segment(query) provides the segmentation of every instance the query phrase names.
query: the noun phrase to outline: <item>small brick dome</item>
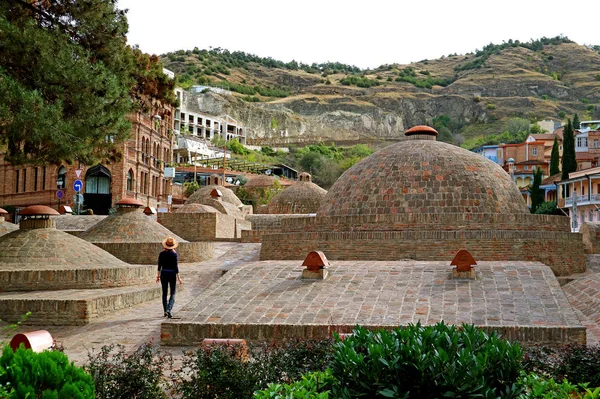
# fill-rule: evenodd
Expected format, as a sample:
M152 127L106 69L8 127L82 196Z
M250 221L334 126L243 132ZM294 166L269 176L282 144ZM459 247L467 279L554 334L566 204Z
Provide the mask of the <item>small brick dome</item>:
M210 184L201 188L195 192L186 200L185 204L194 204L192 203L202 204L212 199L211 192L215 189L219 190L222 194L221 201L231 203L237 207L243 205L241 201L232 190L221 185Z
M517 187L506 172L497 164L477 154L453 145L426 139L413 139L397 143L375 153L356 164L345 172L330 189L318 213L322 216L327 216L432 213L450 213L529 214L528 209Z
M274 177L266 175L257 175L249 178L248 183L244 184L244 188L268 188L272 187L277 179Z
M19 215L24 216L40 216L59 215L59 212L47 206L39 205L33 205L19 211Z
M319 209L325 196L327 191L315 184L311 182L311 177L309 173L304 173L298 176L304 178L291 186L277 194L269 203L267 209L267 213L272 214L303 214L316 213Z
M218 210L210 206L202 204L194 203L192 204L186 204L180 208L175 211L175 213L220 213Z

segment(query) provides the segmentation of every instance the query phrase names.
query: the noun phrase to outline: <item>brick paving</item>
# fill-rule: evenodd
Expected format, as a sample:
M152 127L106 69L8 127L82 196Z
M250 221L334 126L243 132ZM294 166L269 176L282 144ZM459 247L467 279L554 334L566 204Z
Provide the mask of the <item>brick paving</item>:
M59 343L63 345L69 358L79 364L86 363L88 351L97 350L103 345L114 344L120 344L130 351L142 344L152 341L156 343L160 342L160 324L164 321L161 300L158 298L152 301L117 312L109 316L99 318L84 326L25 326L20 331L29 331L43 329L48 330ZM180 270L184 285L184 289L178 291L173 315L177 317L181 307L199 295L222 275L223 271L222 266L234 263L241 263L258 259L259 244L216 243L216 256L214 260L190 264L180 264ZM175 354L182 354L181 348L167 348Z
M331 261L330 276L324 280L304 280L300 278L302 267L298 261L263 261L236 267L205 292L183 307L180 313L183 319L169 321L163 324L163 341L176 343L196 342L203 337L262 339L285 335L316 336L329 333L331 325L341 330L351 329L358 324L370 326L395 326L418 322L432 324L441 320L452 324L470 323L480 326L500 329L505 332L529 334L524 340L551 343L581 341L583 328L568 302L550 268L537 262L480 262L477 268L477 280L454 280L449 278L450 270L447 262L403 261L391 262L369 261Z

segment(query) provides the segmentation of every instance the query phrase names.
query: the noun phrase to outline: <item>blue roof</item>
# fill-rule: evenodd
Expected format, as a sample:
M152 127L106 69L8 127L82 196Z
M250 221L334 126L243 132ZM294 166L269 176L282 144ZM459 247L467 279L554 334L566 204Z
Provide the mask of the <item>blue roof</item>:
M498 145L485 145L476 148L471 151L473 152L477 152L479 150L488 149L497 148L500 146Z

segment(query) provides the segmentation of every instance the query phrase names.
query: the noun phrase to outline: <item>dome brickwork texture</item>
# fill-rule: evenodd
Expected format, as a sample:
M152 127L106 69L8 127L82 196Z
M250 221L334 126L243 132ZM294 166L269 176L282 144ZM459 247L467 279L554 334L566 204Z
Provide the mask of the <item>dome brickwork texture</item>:
M305 214L316 213L319 209L327 193L327 191L308 180L297 182L293 185L282 191L272 198L267 208L267 213L272 214Z
M411 259L428 261L451 260L459 250L466 249L479 261L538 261L550 266L556 275L567 275L582 272L586 269L582 237L571 233L568 218L548 215L531 215L518 189L507 173L497 164L481 156L456 146L436 141L434 131L420 127L404 140L375 153L349 168L329 190L316 216L282 220L280 231L262 234L261 260L290 259L303 259L309 251L321 250L330 260L396 260Z
M180 208L175 211L175 213L218 213L220 212L216 209L210 206L202 204L194 203L190 203L192 204L186 204Z
M421 140L413 140L392 145L365 159L346 171L330 189L319 212L323 216L343 216L410 213L482 213L529 214L528 209L518 189L509 176L500 166L481 156L456 146L441 142Z
M231 203L236 206L240 206L244 204L241 201L232 190L221 185L209 185L202 187L191 195L186 201L185 204L189 204L196 203L203 204L207 200L212 199L211 193L214 189L218 189L222 194L222 201Z

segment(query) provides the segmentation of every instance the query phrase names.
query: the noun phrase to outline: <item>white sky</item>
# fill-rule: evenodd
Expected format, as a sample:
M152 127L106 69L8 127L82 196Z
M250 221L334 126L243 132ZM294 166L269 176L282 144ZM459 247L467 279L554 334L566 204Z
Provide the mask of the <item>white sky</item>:
M181 49L219 47L233 51L242 51L287 62L293 60L306 63L333 61L356 65L362 68L374 68L383 64L402 63L438 58L451 53L465 54L492 42L498 44L507 39L526 41L532 38L553 37L562 34L580 44L600 44L600 32L593 22L600 14L600 0L545 1L535 0L502 0L493 2L469 0L393 0L347 1L331 0L191 0L119 0L118 8L129 9L129 44L138 44L144 52L159 54Z

